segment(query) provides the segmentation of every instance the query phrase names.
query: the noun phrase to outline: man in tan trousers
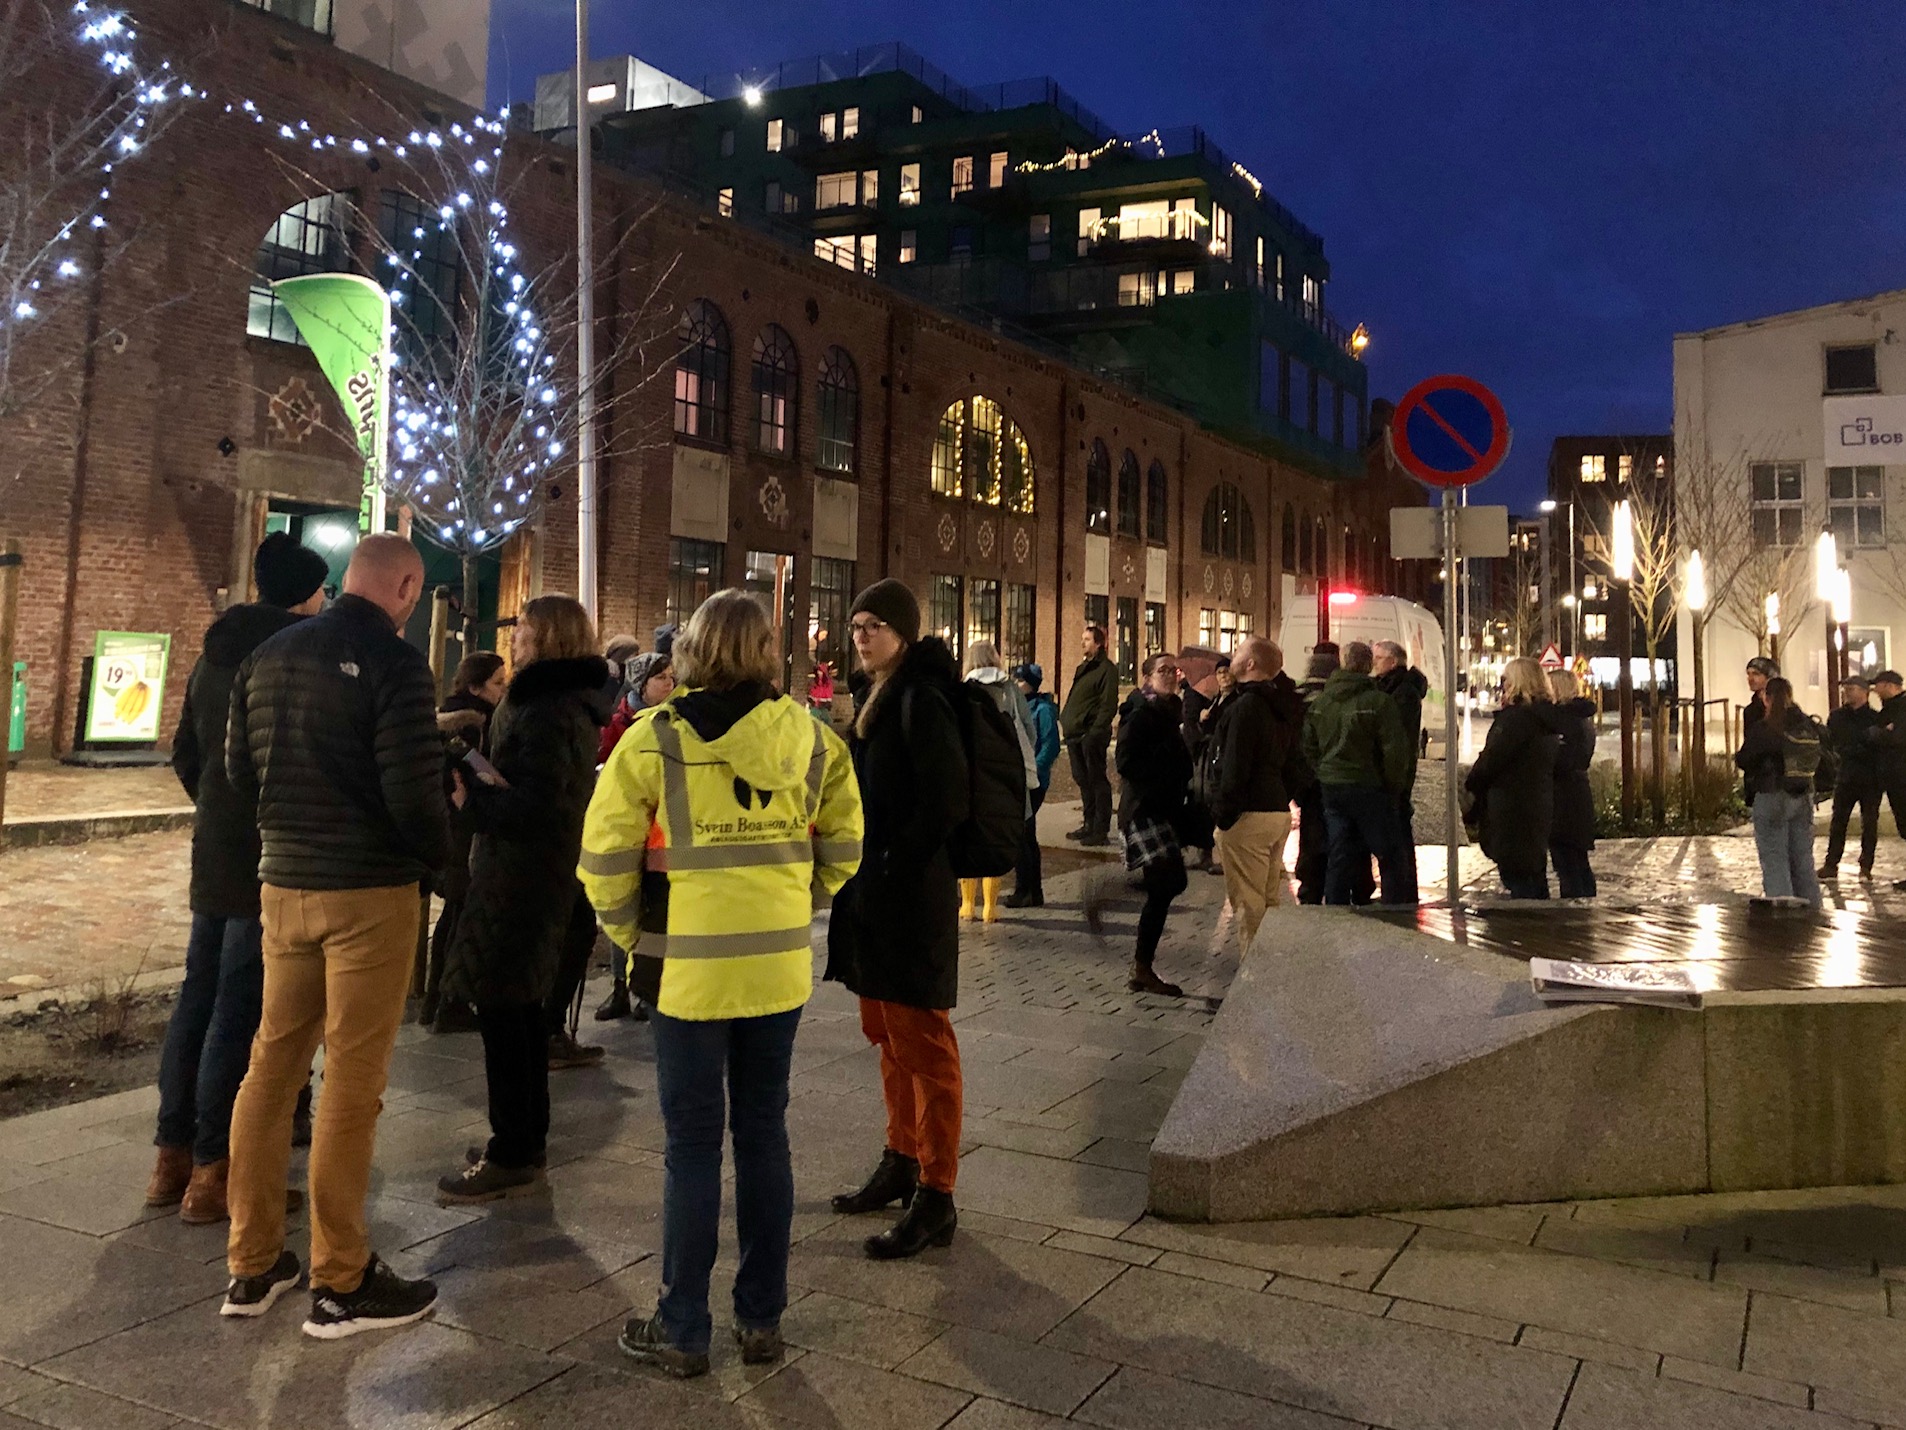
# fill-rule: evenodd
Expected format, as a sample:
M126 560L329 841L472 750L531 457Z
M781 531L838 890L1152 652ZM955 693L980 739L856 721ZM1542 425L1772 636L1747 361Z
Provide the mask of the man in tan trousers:
M245 661L234 684L226 759L231 788L255 807L262 841L263 1015L232 1118L227 1316L259 1317L302 1276L296 1255L285 1248L285 1187L296 1099L320 1043L326 1051L309 1165L312 1309L303 1330L322 1340L413 1322L429 1313L437 1291L428 1280L402 1280L378 1259L369 1245L366 1207L376 1125L419 932L420 886L445 860L448 838L442 743L436 728L433 680L425 658L399 634L418 604L425 581L421 559L409 541L391 534L363 537L344 577L343 594L329 610L266 641Z
M1255 637L1243 641L1233 653L1230 669L1235 690L1222 709L1214 736L1216 777L1212 808L1227 890L1244 949L1248 951L1267 908L1286 902L1284 848L1291 829L1292 786L1304 777L1299 747L1305 707L1295 685L1284 672L1281 649L1267 638Z

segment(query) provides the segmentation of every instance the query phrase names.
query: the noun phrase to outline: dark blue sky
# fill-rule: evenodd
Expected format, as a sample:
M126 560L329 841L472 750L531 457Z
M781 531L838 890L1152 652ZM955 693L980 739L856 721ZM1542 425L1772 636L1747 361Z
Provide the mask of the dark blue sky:
M1330 307L1347 322L1369 324L1372 396L1395 396L1432 371L1464 371L1498 388L1517 434L1508 464L1477 495L1523 508L1540 496L1550 439L1559 433L1668 429L1672 333L1906 285L1906 5L1897 0L1271 0L1191 5L1137 0L997 0L935 5L814 0L768 5L746 0L594 0L592 48L598 56L629 51L686 79L898 38L972 86L1046 73L1120 131L1197 122L1326 241ZM566 67L573 53L572 0L495 0L491 100L528 97L536 73Z

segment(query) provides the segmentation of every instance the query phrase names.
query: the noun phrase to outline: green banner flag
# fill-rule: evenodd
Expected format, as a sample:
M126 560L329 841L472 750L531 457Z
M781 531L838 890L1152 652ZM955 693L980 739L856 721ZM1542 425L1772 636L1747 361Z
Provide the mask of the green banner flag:
M389 295L371 279L352 274L326 273L285 278L272 283L273 294L284 305L349 414L365 464L364 484L360 507L360 529L367 532L385 529L384 469L389 439L391 315Z

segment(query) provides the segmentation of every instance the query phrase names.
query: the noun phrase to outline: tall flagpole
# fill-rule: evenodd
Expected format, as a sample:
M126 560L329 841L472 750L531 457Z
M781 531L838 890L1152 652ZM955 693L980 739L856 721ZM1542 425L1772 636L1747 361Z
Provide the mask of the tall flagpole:
M578 599L593 620L599 620L598 598L596 402L593 330L595 306L592 229L592 132L588 101L588 0L576 0L576 48L575 93L577 150L578 334Z

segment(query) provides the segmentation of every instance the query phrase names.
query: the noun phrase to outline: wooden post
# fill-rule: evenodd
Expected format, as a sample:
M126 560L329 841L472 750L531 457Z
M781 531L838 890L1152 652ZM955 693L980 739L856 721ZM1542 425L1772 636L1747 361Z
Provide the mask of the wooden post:
M444 689L451 593L449 586L440 585L433 591L428 653L435 696L439 703L444 697ZM432 925L430 916L433 897L427 885L422 890L419 929L409 997L421 998L425 992Z
M17 621L19 608L19 585L23 559L18 541L10 539L0 544L0 697L0 770L0 824L4 823L10 743L12 684ZM5 849L5 839L0 837L0 853Z

